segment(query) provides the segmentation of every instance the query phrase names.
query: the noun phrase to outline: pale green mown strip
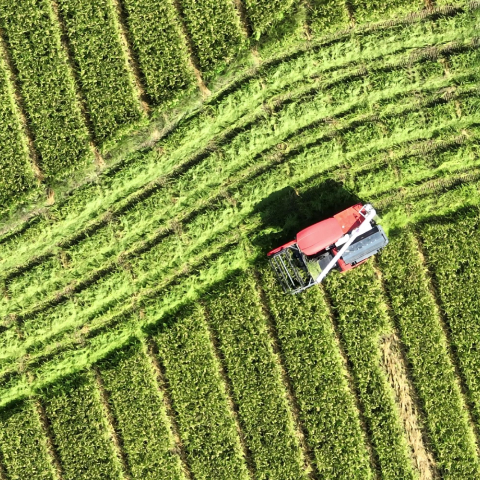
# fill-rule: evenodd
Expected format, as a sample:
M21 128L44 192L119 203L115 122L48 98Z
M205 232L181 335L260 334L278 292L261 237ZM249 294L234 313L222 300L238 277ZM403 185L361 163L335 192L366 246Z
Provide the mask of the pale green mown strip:
M140 102L133 75L129 70L126 57L123 52L116 12L111 0L57 0L60 8L61 18L65 25L69 44L76 67L76 72L86 103L86 108L93 127L93 134L98 143L112 136L121 128L125 129L141 118Z
M40 423L34 400L30 400L13 405L7 410L3 410L0 414L0 454L9 480L53 480L57 478L48 455L45 438L45 434Z
M189 64L189 56L185 40L182 35L181 28L172 0L123 0L123 4L126 12L126 17L129 33L132 38L133 48L138 60L145 85L146 94L154 105L164 104L180 95L193 90L195 83L193 72Z
M19 3L13 3L9 0L0 0L0 24L6 36L10 55L17 70L21 94L35 142L35 146L40 156L40 166L44 174L49 178L60 176L83 166L91 154L89 150L88 135L77 99L72 75L69 69L65 52L61 44L59 28L55 21L50 3L46 0L26 0Z
M379 344L381 336L390 332L391 327L385 309L382 292L373 270L371 260L360 268L353 270L346 275L334 274L326 278L326 290L331 298L341 338L347 355L351 363L354 380L372 444L383 479L411 479L416 477L413 471L409 456L406 438L394 402L394 393L381 367Z
M157 154L147 156L134 154L135 162L115 174L115 178L103 177L101 186L94 186L80 191L63 207L52 206L51 211L57 219L53 230L49 222L47 237L42 231L45 227L43 220L36 226L27 230L21 237L36 242L40 239L47 240L49 245L74 232L90 218L97 216L121 197L139 188L150 179L166 172L204 144L199 142L222 130L232 120L232 111L237 115L241 115L269 96L304 77L306 73L312 71L312 62L316 57L321 61L315 69L319 71L326 71L333 66L340 68L343 64L361 59L376 58L402 49L406 46L419 47L440 41L447 41L456 31L455 27L464 28L474 23L475 12L468 14L460 14L445 25L440 21L437 27L433 28L435 35L423 33L424 25L416 23L405 27L406 34L401 30L394 29L396 35L391 37L380 31L320 50L318 53L305 55L284 65L273 68L265 88L261 88L262 80L254 79L248 86L248 95L244 88L231 95L214 109L217 114L213 123L209 116L197 118L183 127L177 128L176 133L165 142L161 143L162 147L167 149L167 153L172 150L177 152L168 162L164 156L159 163ZM1 247L7 259L11 257L5 250L9 246L15 250L15 259L26 246L18 244L18 238L13 242L3 243ZM186 139L190 139L189 149L177 151L177 147ZM31 251L37 254L41 251L37 243L33 243ZM438 34L445 29L448 33L443 37Z
M14 93L14 89L8 68L3 57L4 52L0 44L0 203L7 203L12 197L33 187L34 185L34 175L30 161L27 140L19 113L18 106L15 101Z
M269 308L274 317L282 354L285 359L287 372L291 380L295 396L299 404L300 418L306 430L307 441L315 456L315 466L321 478L334 478L340 480L365 480L373 478L369 458L355 405L354 394L349 388L346 374L327 307L318 289L313 289L298 297L284 295L269 269L265 266L261 271L265 292L269 302Z
M251 454L255 469L255 477L259 479L306 479L306 473L302 468L302 454L295 433L286 393L285 387L282 383L281 372L276 356L273 351L266 322L252 276L244 273L210 293L207 304L208 318L214 335L218 340L218 346L226 370L226 374L231 381L233 398L238 408L240 421L245 437L245 442Z
M45 404L45 409L52 428L54 444L59 456L63 472L63 480L117 480L125 478L121 471L120 463L114 451L113 442L108 433L107 422L100 401L100 395L92 373L76 375L46 389L43 395Z
M418 251L418 246L411 232L407 231L400 236L390 238L390 244L379 257L381 269L388 293L393 315L398 326L402 341L406 348L406 355L410 366L415 390L421 402L421 406L425 413L427 430L436 460L436 465L444 479L476 479L480 474L474 436L465 411L465 407L448 351L447 340L441 326L439 314L429 288L424 266Z
M159 478L178 479L184 479L178 455L173 454L175 446L170 424L166 414L162 396L155 381L155 375L151 363L138 343L116 352L105 360L99 366L113 415L114 415L131 474L132 480L155 480Z
M419 11L425 8L425 0L390 0L387 2L380 0L349 0L356 23L361 24L367 22L375 22L380 20L384 20L398 16L407 14L415 11Z
M429 269L433 272L436 291L449 333L454 355L467 388L467 396L473 408L472 413L477 426L480 426L480 356L478 352L480 341L480 313L479 293L480 289L479 274L478 244L480 237L479 222L480 216L477 208L473 208L421 227L420 234L423 244Z
M96 235L70 249L67 270L61 268L58 262L50 262L50 267L46 263L10 283L10 292L16 299L16 306L22 300L22 284L38 298L53 287L57 288L64 282L80 277L83 273L75 266L83 267L84 271L91 270L93 266L100 266L114 251L118 252L127 247L123 240L125 228L130 224L136 223L137 227L135 236L138 237L141 231L148 228L148 223L153 223L152 227L157 225L157 218L153 216L146 216L143 209L138 208L136 213L140 216L136 218L126 214L124 221L117 227L104 229L100 236ZM379 134L385 133L377 126L376 122L362 126L344 134L345 145L344 149L354 150L346 146L350 144L357 148L367 133L369 133L371 142ZM387 110L384 117L380 116L381 126L388 133L397 131L400 124L403 128L402 135L408 123L412 125L411 132L414 134L419 125L416 112L410 113L402 124L392 113ZM226 162L234 164L236 157L246 157L250 145L242 146L242 137L240 137L238 147L234 144L230 150L231 162L227 157ZM437 122L444 116L444 109L447 108L447 113L454 110L453 103L426 110L429 114L430 120ZM284 123L286 131L294 127L291 121L292 117L299 117L306 106L299 106L296 113L297 107L287 109ZM277 128L275 137L269 134L270 128L268 120L265 126L264 142L273 137L270 141L272 146L285 135L282 129ZM306 109L304 124L308 125L311 121L312 113L307 110L313 110L313 115L317 115L316 105L312 102L311 106ZM168 202L170 195L176 197L176 192L170 194L167 189L165 199L159 203L157 208ZM403 110L407 111L413 107L407 102L405 109L399 108L398 100L396 106L399 113ZM264 149L264 145L257 140L252 146L258 149L257 144ZM107 245L112 245L102 251L100 247L102 241ZM326 116L328 111L319 110L320 117ZM95 247L93 252L88 248L89 244ZM120 241L114 240L117 235L121 235ZM55 270L57 274L57 280L52 274ZM94 260L95 251L99 258ZM198 181L199 175L193 177ZM239 149L244 148L245 154ZM192 190L186 187L187 192ZM140 229L140 224L145 225ZM87 258L89 263L84 263ZM377 95L376 100L380 100ZM428 123L425 119L424 124ZM391 119L386 115L390 115Z
M213 77L217 69L224 63L234 59L245 47L245 41L240 26L240 19L234 7L234 2L227 0L178 0L183 18L194 49L194 53L198 61L203 75Z
M202 310L193 308L167 320L162 330L155 338L159 351L159 358L165 369L165 375L173 408L176 412L180 436L186 452L188 465L194 477L200 479L226 479L239 480L249 478L233 416L229 410L225 388L219 373L219 366L215 357Z

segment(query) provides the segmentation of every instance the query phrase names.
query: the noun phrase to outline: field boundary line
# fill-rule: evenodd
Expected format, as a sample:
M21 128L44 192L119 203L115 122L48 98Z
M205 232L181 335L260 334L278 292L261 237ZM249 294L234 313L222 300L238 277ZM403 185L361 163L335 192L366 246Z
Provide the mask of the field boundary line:
M141 71L133 49L132 44L127 27L126 16L121 0L107 0L108 4L112 7L114 14L114 23L120 39L127 69L136 88L137 97L144 114L148 115L150 111L150 107L142 80Z
M253 480L256 478L255 471L255 467L252 454L246 442L245 435L242 428L239 416L239 409L233 398L233 389L225 362L219 346L219 341L211 325L210 314L209 310L203 301L201 301L205 326L208 333L215 361L217 365L217 370L225 389L225 394L229 412L233 417L245 462L249 476Z
M338 323L334 311L330 297L322 284L317 284L326 305L326 309L332 328L334 335L334 340L339 352L344 374L346 378L349 391L351 392L354 403L354 408L359 420L360 427L362 434L364 444L369 458L371 469L374 476L375 480L380 480L382 478L378 459L372 444L369 429L366 421L364 415L361 402L352 372L351 363L345 350L338 327Z
M123 440L118 430L116 421L110 407L108 395L105 389L104 384L99 368L95 365L93 365L92 370L96 387L98 391L101 409L105 417L106 423L106 429L113 443L114 450L114 454L119 462L125 480L131 480L132 474L128 462L127 456L123 447Z
M449 325L441 306L441 302L435 284L435 277L429 266L428 259L421 237L421 233L417 228L413 227L412 235L412 239L417 249L420 261L424 268L429 290L433 301L438 321L447 341L446 346L447 352L455 373L455 380L459 388L459 394L467 415L468 421L473 433L477 455L480 455L480 427L477 426L474 420L474 416L472 412L473 408L470 399L466 382L458 363L456 354L453 347Z
M233 0L234 5L240 20L241 29L247 39L251 37L253 32L250 24L248 20L248 16L246 10L246 8L242 0Z
M268 301L261 285L260 273L255 268L251 270L261 310L265 319L265 323L276 363L279 369L281 379L285 392L286 401L292 416L294 431L299 443L303 458L304 470L309 479L316 480L320 478L315 464L313 452L308 443L308 432L301 420L300 407L294 393L292 382L288 374L284 357L280 346L280 342L274 318L268 306Z
M63 16L60 10L57 0L50 0L50 4L52 8L53 17L59 28L59 34L61 46L65 53L66 61L73 79L75 94L81 113L83 119L85 123L88 134L89 145L98 167L105 163L94 141L95 137L93 123L89 113L88 112L87 103L83 93L81 83L77 72L78 70L72 50L71 50L68 38L67 31Z
M160 360L159 354L157 346L152 338L145 338L142 342L142 347L154 373L156 386L161 396L165 409L166 417L169 422L173 436L176 448L176 452L180 459L181 469L187 480L195 480L188 464L186 453L180 434L175 412L172 403L169 392L169 386L165 374L165 370Z
M30 127L24 103L21 94L20 81L18 77L18 71L8 51L8 40L4 29L0 27L0 54L6 66L6 74L11 87L11 93L14 106L14 114L18 115L19 122L22 127L21 135L25 137L29 160L34 176L39 183L42 183L45 178L41 168L39 154L35 147L35 137Z
M46 449L52 466L55 474L58 480L63 480L64 478L63 470L59 456L57 451L55 447L54 437L50 423L44 407L42 403L41 398L37 396L34 400L36 412L37 412L42 429L45 437L46 443Z
M429 447L431 443L428 433L425 427L425 414L419 401L409 369L409 364L405 352L405 348L390 305L388 301L389 297L383 278L383 274L379 268L375 256L372 260L372 268L383 296L382 301L386 308L386 314L391 332L380 336L379 346L381 362L381 366L394 393L394 402L408 443L410 456L414 468L420 475L420 480L430 480L439 478L439 473L436 467L435 457Z
M199 90L203 99L207 98L211 96L211 92L208 88L203 79L197 56L194 52L194 47L193 42L189 34L182 8L178 0L171 0L173 6L176 12L179 23L181 35L183 38L187 47L189 64L193 71L196 79ZM204 109L203 105L198 108L198 114Z

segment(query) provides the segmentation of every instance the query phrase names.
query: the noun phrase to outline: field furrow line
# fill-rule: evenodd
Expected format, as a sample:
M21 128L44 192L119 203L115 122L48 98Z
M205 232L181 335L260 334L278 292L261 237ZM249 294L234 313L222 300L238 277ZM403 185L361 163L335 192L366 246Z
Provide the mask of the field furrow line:
M188 465L185 448L180 436L178 424L169 393L167 382L165 378L165 373L164 368L160 362L158 349L154 341L150 337L142 342L145 347L145 352L152 366L155 375L156 385L160 392L169 422L171 426L177 452L181 460L182 471L186 479L187 480L194 480Z
M99 393L100 401L103 411L103 413L106 419L107 430L112 440L114 446L115 454L122 468L122 477L126 480L131 480L132 478L130 467L127 460L122 439L118 431L117 424L110 407L108 395L105 389L101 374L97 366L93 366L92 369L95 383Z

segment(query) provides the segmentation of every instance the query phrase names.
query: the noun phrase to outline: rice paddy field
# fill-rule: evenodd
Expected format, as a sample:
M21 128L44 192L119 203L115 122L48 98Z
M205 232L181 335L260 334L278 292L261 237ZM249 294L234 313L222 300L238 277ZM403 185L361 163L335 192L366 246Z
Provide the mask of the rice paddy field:
M480 1L450 3L442 0L38 0L0 0L0 480L321 480L477 480L480 475ZM358 202L374 204L391 243L379 254L347 274L331 273L323 284L296 296L283 295L266 262L266 252L292 239L299 230Z

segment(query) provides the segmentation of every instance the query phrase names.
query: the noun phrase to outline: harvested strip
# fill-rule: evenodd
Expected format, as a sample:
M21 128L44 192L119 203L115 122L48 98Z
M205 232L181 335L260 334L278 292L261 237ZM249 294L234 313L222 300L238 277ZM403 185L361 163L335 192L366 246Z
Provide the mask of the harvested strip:
M479 474L478 463L474 438L450 356L446 337L442 327L440 315L429 287L429 283L417 244L412 232L407 231L398 236L390 239L391 244L384 251L379 259L393 314L399 328L417 394L425 414L427 431L441 476L446 479L455 478L477 478Z
M160 360L163 365L173 407L177 415L180 434L187 454L187 461L194 478L245 480L249 478L232 414L228 409L225 388L221 380L203 313L199 308L193 307L187 309L175 318L165 319L163 331L154 337L158 346Z
M155 383L154 373L141 346L137 343L118 351L100 363L99 367L111 408L117 424L130 471L132 480L151 480L160 478L183 479L179 456L174 454L174 442L169 421L166 415L162 397Z
M477 207L466 210L458 215L449 215L435 223L425 225L421 227L420 234L426 256L427 267L432 271L437 295L440 302L441 313L443 314L459 368L466 385L467 397L473 408L472 414L478 429L480 425L480 379L478 373L480 369L480 357L478 353L480 334L480 325L478 312L480 311L479 294L479 261L478 257L480 233L480 218Z
M115 453L112 439L108 437L107 419L103 415L100 397L92 373L76 375L57 384L45 391L45 409L53 431L55 445L61 461L65 480L106 480L113 479L118 480L123 478L120 463Z
M244 38L240 24L240 19L232 1L228 0L177 0L193 45L195 55L199 61L199 66L206 77L213 76L219 66L233 59L244 48Z
M29 157L28 141L22 123L18 106L15 101L14 87L4 57L3 45L0 40L0 204L6 204L12 197L33 187L35 183L34 172Z
M339 329L346 353L352 365L352 370L360 401L375 454L384 479L413 479L414 475L405 437L394 403L394 393L380 367L379 337L389 331L389 322L382 299L382 293L370 262L344 275L334 274L326 278L326 289L332 300L332 305L335 311Z
M100 142L112 136L120 127L124 127L140 118L141 112L132 72L127 67L127 60L122 54L122 48L119 30L115 16L116 12L110 0L57 0L59 5L62 18L65 24L69 43L72 49L78 77L86 103L88 114L93 126L95 139Z
M318 289L312 289L299 297L286 296L282 293L271 272L265 268L262 271L263 283L280 341L280 346L300 409L300 417L306 431L307 441L315 456L315 466L320 478L333 478L341 480L365 480L373 478L372 471L353 395L349 388L346 374L335 339L334 332L326 305Z
M211 293L211 299L208 303L209 318L214 334L218 339L222 359L232 386L234 402L238 405L239 416L247 447L251 453L255 469L255 477L259 479L306 479L306 473L302 468L302 455L298 440L295 435L292 417L286 397L287 393L282 383L280 367L273 351L266 323L252 276L248 274L243 274L227 283L222 284L222 288Z
M45 433L42 429L37 413L34 400L30 400L14 404L0 413L0 450L6 472L7 478L12 479L45 480L49 479L54 480L58 478L54 470L52 462L48 455L47 445L45 439Z
M126 12L126 18L135 51L144 80L146 93L153 104L161 104L189 91L194 87L195 81L192 70L189 65L188 51L185 40L182 35L179 21L176 15L176 11L171 0L124 0L123 4Z
M0 24L6 36L7 44L14 65L16 69L21 94L30 126L40 158L40 166L47 179L81 168L91 156L87 130L77 100L73 78L69 68L65 52L61 45L59 26L55 23L50 2L46 0L26 0L16 4L8 0L0 0Z

